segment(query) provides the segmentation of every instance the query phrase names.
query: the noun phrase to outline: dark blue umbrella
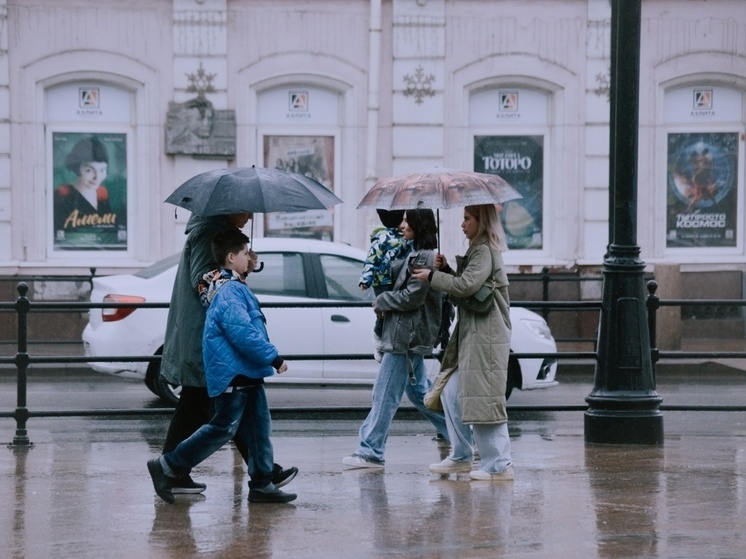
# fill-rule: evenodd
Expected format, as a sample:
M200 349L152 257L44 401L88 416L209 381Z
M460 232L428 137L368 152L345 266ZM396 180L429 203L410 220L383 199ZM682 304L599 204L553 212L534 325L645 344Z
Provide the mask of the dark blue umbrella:
M240 168L228 168L210 171L194 176L182 184L164 201L184 208L201 217L240 213L255 213L288 212L316 209L328 209L343 202L321 183L304 175L283 171L252 166Z

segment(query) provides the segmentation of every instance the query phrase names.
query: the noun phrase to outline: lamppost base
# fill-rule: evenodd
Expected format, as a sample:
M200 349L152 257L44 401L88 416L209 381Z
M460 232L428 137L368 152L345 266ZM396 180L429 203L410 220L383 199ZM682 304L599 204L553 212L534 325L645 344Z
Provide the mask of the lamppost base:
M664 440L663 418L659 411L643 412L623 412L618 410L606 411L590 410L585 413L584 422L585 441L589 443L608 444L635 444L662 445Z

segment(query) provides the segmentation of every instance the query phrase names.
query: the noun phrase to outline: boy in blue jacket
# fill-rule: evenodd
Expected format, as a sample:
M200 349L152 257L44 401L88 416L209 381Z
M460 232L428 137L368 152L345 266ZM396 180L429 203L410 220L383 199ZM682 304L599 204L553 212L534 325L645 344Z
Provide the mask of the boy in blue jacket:
M203 352L207 389L214 406L214 414L210 421L181 443L172 451L149 461L147 465L157 494L168 503L174 503L172 488L176 478L189 472L234 437L243 441L249 450L252 459L248 464L250 502L273 503L285 503L296 499L297 495L283 492L272 484L274 457L270 439L271 429L270 413L264 388L264 377L287 371L287 364L269 341L265 325L266 321L256 297L244 282L251 260L247 237L238 229L221 231L214 236L211 245L215 260L223 265L218 274L212 274L206 297L209 302L203 336Z

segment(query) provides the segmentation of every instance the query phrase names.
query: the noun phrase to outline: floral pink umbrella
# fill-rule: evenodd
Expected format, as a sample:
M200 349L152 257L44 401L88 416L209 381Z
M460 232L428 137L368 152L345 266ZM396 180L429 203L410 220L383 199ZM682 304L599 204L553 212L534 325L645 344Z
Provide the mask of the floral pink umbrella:
M419 172L399 175L378 181L362 199L357 208L370 208L391 210L422 209L444 209L486 204L502 204L522 197L519 192L506 181L496 174L479 173L439 167L435 167ZM438 233L438 246L440 241Z

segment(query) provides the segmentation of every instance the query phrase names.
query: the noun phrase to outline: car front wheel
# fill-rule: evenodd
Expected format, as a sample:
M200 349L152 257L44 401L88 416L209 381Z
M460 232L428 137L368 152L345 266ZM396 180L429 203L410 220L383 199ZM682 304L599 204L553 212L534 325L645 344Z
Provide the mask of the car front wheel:
M157 396L166 404L173 407L178 403L181 390L181 387L168 383L160 374L160 360L155 360L150 362L146 374L145 383L149 390ZM162 354L162 347L156 353L157 356Z
M181 390L181 386L172 385L159 374L156 381L157 395L165 402L171 406L176 406L179 400Z

